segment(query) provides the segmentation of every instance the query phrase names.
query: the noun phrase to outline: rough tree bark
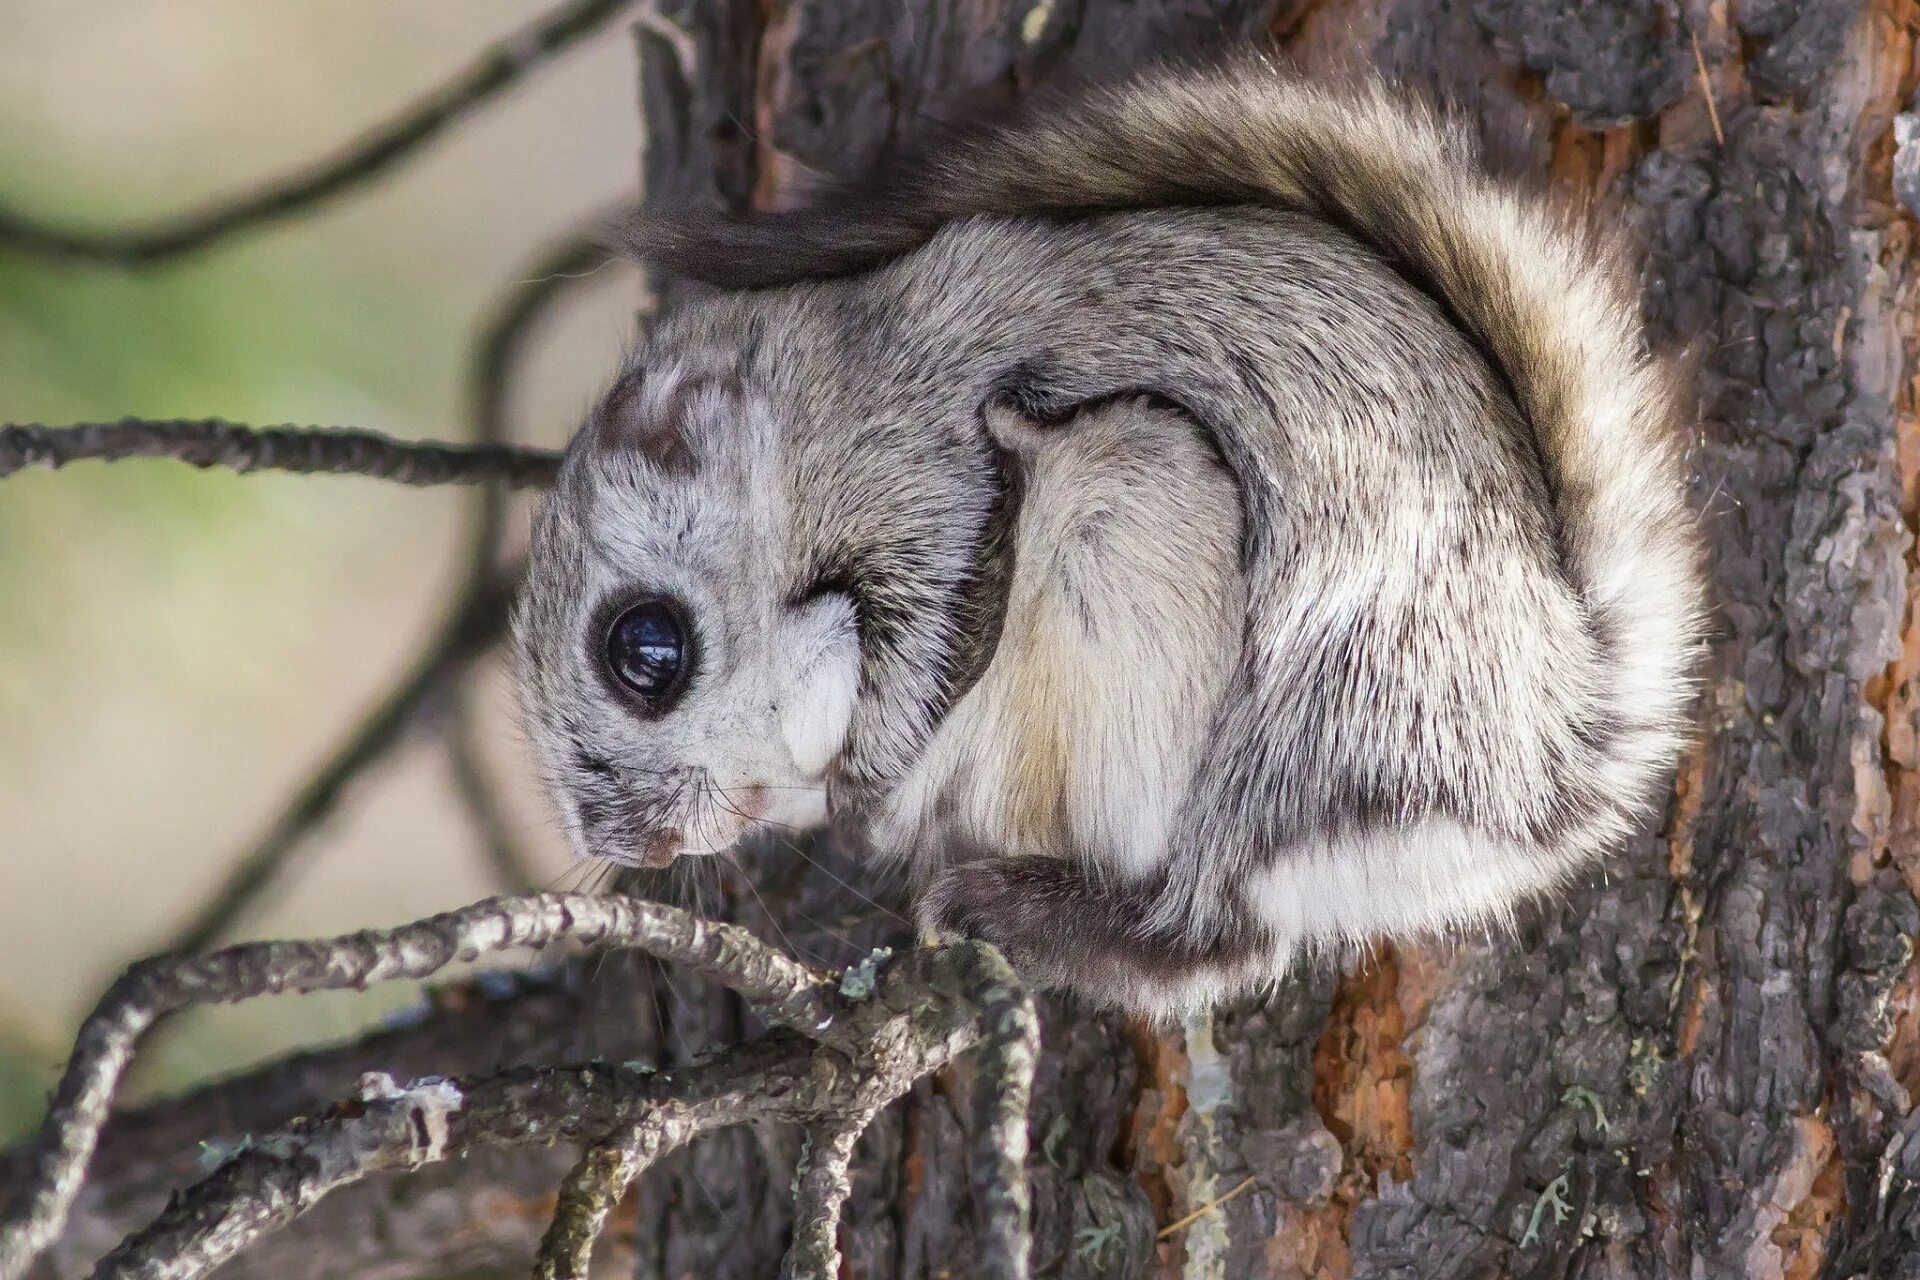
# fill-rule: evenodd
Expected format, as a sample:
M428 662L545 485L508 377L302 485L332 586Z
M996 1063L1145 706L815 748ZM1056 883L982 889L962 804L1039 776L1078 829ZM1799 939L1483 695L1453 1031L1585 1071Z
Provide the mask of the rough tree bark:
M1702 698L1701 743L1684 763L1669 812L1600 880L1532 913L1517 938L1382 950L1349 972L1300 974L1272 999L1168 1036L1050 1003L1035 1128L1036 1271L1044 1276L1355 1277L1920 1275L1920 1114L1920 998L1913 958L1920 809L1920 639L1907 598L1920 438L1914 417L1912 217L1894 199L1895 116L1913 89L1917 8L1907 0L1713 3L1369 0L1039 0L1039 4L880 0L672 0L641 33L649 193L743 206L781 200L810 174L854 175L955 102L1018 96L1046 75L1110 76L1147 58L1272 34L1313 68L1357 52L1410 81L1472 103L1498 136L1521 139L1519 162L1630 224L1648 245L1644 303L1657 341L1693 353L1702 418L1693 457L1724 622ZM969 1275L956 1109L940 1087L923 1088L863 1146L850 1252L860 1280ZM764 1276L779 1227L718 1214L689 1174L643 1194L641 1276ZM699 1182L744 1208L769 1175L745 1145L698 1159ZM1156 1244L1154 1228L1243 1185L1242 1193Z
M1417 84L1465 99L1519 149L1518 162L1631 225L1648 247L1644 304L1657 340L1692 353L1701 415L1692 456L1723 622L1702 692L1699 743L1683 764L1668 811L1595 882L1531 912L1516 936L1379 950L1349 970L1301 972L1269 999L1168 1034L1049 1000L1032 1135L1037 1276L1262 1280L1334 1277L1920 1276L1920 974L1911 940L1920 928L1920 620L1910 596L1920 473L1912 203L1920 200L1920 153L1903 152L1920 9L1912 0L1543 3L1535 0L660 0L638 25L650 195L742 206L780 200L812 173L855 174L958 102L1007 100L1051 75L1109 76L1151 57L1273 36L1314 69L1358 54ZM456 988L420 1023L125 1117L109 1131L56 1272L100 1254L191 1172L193 1141L256 1129L349 1091L360 1070L448 1073L569 1057L681 1061L750 1028L739 1002L637 958L619 957L514 991ZM227 1276L372 1277L523 1272L567 1160L508 1156L349 1189L226 1269ZM764 1280L785 1248L797 1135L775 1130L721 1133L648 1173L617 1217L621 1269L641 1277ZM843 1248L858 1280L935 1280L973 1275L962 1065L887 1111L859 1144ZM906 937L882 890L833 854L771 847L728 869L702 905L827 964Z

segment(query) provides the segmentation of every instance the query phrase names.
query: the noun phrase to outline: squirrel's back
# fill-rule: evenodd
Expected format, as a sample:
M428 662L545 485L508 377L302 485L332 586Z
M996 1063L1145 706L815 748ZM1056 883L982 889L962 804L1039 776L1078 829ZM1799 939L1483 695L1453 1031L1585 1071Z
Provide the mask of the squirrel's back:
M885 316L925 368L893 373L895 387L949 385L957 400L1034 384L1042 417L1073 393L1165 395L1213 430L1246 504L1247 625L1237 674L1223 696L1163 867L1133 887L1073 888L1052 871L972 872L933 895L937 918L998 940L1039 972L1161 1008L1204 990L1244 985L1301 945L1494 917L1616 845L1655 795L1680 750L1704 622L1699 540L1687 499L1669 377L1647 351L1623 253L1546 200L1489 177L1467 129L1368 80L1316 86L1253 58L1157 73L980 134L879 188L784 214L635 224L639 251L721 287L752 290L825 279L842 314ZM1079 895L1087 903L1069 956L1047 940ZM810 446L841 451L875 448L856 427ZM908 358L875 345L875 367Z
M1685 496L1672 378L1644 349L1632 272L1623 247L1569 211L1489 175L1467 125L1364 76L1322 85L1294 76L1264 56L1244 55L1218 63L1166 70L1031 111L1010 126L986 130L881 183L803 209L738 219L642 219L632 227L635 251L692 277L729 288L755 288L862 271L921 247L942 228L975 216L1073 218L1106 211L1247 204L1298 210L1348 234L1435 302L1487 359L1529 426L1548 483L1570 574L1611 654L1623 758L1671 756L1704 623L1699 540ZM1638 794L1648 785L1642 770L1629 768L1610 781Z

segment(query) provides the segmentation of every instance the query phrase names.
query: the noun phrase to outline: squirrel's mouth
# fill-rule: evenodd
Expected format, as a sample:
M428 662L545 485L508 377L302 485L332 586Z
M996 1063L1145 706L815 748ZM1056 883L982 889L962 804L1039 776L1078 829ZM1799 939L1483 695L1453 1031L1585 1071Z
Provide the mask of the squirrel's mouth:
M684 838L679 831L665 830L644 837L636 842L632 854L632 862L642 867L656 869L668 867L678 858L684 847Z
M607 798L591 794L575 798L579 850L587 858L640 868L664 869L683 857L723 853L770 820L769 788L754 783L726 789L715 785L704 773L689 772L661 792Z
M687 837L677 825L657 821L607 820L599 809L583 805L582 824L578 831L577 853L587 860L612 863L620 866L659 869L671 866L687 849Z
M630 830L615 838L593 845L593 856L624 865L657 870L669 867L682 857L719 853L733 846L754 824L751 820L729 821L722 824L707 822L693 828L651 826L640 830Z

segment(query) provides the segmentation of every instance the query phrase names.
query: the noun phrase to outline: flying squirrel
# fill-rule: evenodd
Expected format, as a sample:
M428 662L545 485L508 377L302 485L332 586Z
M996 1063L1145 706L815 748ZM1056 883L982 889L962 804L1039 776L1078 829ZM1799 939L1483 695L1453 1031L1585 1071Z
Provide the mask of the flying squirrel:
M996 942L1031 979L1152 1016L1184 1014L1270 983L1304 954L1497 922L1596 865L1657 805L1684 740L1705 616L1699 535L1687 498L1672 378L1647 349L1625 253L1571 215L1489 176L1468 127L1367 77L1321 85L1250 55L1202 67L1164 69L971 136L880 185L786 213L640 218L633 252L709 286L648 334L572 442L537 524L515 647L529 737L579 851L644 866L727 848L755 829L836 822L906 869L924 925Z

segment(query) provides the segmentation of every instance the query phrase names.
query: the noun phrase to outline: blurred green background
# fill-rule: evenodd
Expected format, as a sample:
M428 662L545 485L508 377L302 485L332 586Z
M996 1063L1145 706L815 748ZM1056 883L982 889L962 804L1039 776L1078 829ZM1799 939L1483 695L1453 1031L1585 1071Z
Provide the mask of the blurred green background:
M0 483L0 1141L33 1124L77 1019L119 967L175 930L326 753L402 671L436 623L458 568L462 496L348 479L212 475L159 460L28 473ZM126 415L355 424L407 436L464 436L462 389L469 343L485 311L546 242L633 189L639 146L632 40L617 21L375 186L318 211L144 273L44 264L0 251L0 422L92 420ZM310 159L384 118L540 13L541 5L490 0L420 5L328 0L0 0L0 202L45 217L93 227L178 212ZM333 931L401 921L494 891L435 744L422 738L355 791L304 871L282 882L242 930L249 936ZM627 268L607 267L546 332L514 400L522 438L557 445L612 367L629 332L639 286ZM281 1001L194 1017L159 1046L146 1086L169 1088L300 1042L342 1036L410 993ZM513 828L557 878L565 859L527 772L501 672L487 671L481 708L493 770L506 782Z

